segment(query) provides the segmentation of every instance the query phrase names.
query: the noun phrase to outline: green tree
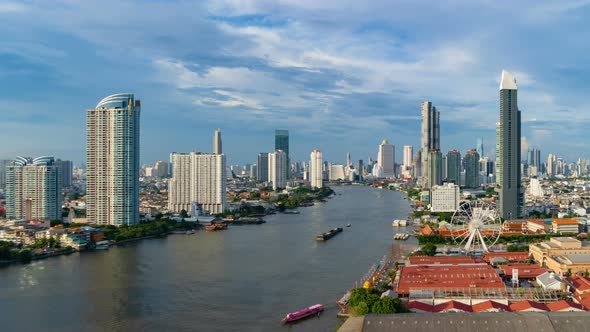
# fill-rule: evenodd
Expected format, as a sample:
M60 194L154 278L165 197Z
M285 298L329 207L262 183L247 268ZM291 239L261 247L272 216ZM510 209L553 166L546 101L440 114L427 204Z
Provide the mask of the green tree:
M367 303L365 302L360 302L359 304L354 307L356 314L360 316L365 315L369 313L369 307Z
M424 255L431 256L435 256L436 254L437 246L432 243L426 243L421 249L421 250Z
M180 217L183 218L187 218L188 216L188 214L186 210L184 209L182 209L180 213Z
M18 259L23 263L27 263L31 261L32 259L32 254L31 250L25 249L24 249L20 251L18 255Z

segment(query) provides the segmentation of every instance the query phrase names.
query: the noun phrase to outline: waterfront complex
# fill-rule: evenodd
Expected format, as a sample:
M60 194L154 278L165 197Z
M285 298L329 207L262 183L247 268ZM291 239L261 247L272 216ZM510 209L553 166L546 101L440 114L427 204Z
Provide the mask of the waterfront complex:
M62 201L61 191L60 168L56 165L53 157L48 157L44 156L33 159L28 157L17 157L13 164L6 167L6 206L7 210L6 214L8 218L30 220L54 220L61 219L61 207Z
M285 152L281 150L275 150L277 151L268 154L268 181L272 182L272 186L273 190L280 188L285 188L287 184L287 172L285 171L287 167L287 156Z
M93 224L130 225L139 223L139 173L140 139L140 113L141 105L140 100L134 98L134 94L116 94L107 97L100 101L95 108L87 111L87 177L86 192L87 222Z
M310 182L312 188L322 188L323 184L323 163L322 152L319 150L312 150L310 158Z
M222 154L222 146L221 129L218 128L215 132L214 134L213 143L213 154Z
M395 146L389 143L385 138L379 146L377 163L380 168L381 166L382 172L382 176L388 178L393 178L395 175Z
M421 107L422 111L421 116L421 121L422 125L421 130L421 175L421 186L431 188L427 185L432 182L428 178L428 159L430 155L430 151L434 149L440 150L440 123L439 125L440 115L435 106L429 101L423 101Z
M284 174L284 179L288 179L289 177L290 157L289 152L289 130L275 130L275 151L280 150L284 152L286 156L286 167L282 171Z
M500 120L497 124L496 139L496 189L498 193L498 210L501 216L506 219L512 219L520 216L523 203L523 193L521 187L521 170L520 166L521 156L521 113L518 108L517 97L517 86L516 81L512 75L506 71L502 71L500 87Z
M197 203L204 210L214 214L222 213L226 208L226 157L222 154L208 154L192 152L193 153L172 153L171 157L173 161L173 177L169 180L168 199L168 209L176 213L187 212L191 211L192 203Z

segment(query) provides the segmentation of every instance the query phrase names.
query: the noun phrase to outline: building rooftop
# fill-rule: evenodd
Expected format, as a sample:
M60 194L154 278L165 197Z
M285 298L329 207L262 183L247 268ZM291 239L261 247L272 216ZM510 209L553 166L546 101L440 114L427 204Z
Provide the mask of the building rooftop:
M410 256L409 259L410 265L423 265L444 264L448 264L452 265L459 264L470 264L475 263L474 258L467 256Z
M518 90L517 86L516 81L512 74L505 70L503 70L502 73L500 85L500 90Z

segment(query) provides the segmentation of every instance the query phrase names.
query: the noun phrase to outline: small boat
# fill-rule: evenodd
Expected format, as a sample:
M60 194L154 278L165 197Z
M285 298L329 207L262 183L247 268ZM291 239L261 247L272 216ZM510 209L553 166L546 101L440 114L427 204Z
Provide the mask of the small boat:
M95 250L108 250L109 248L110 242L107 240L102 240L104 241L99 241L96 243Z
M400 220L396 220L398 219L394 220L393 219L392 226L395 227L399 227L400 225Z
M227 224L221 223L214 223L210 225L205 227L206 231L213 231L224 230L228 228Z
M345 226L347 227L351 227L351 224L350 223Z
M399 226L402 227L406 227L407 225L407 220L399 220Z
M187 230L185 234L188 235L194 234L195 232L195 230Z
M295 312L289 313L283 318L282 322L283 324L292 322L314 315L319 315L324 309L322 304L316 304L309 307L299 310Z

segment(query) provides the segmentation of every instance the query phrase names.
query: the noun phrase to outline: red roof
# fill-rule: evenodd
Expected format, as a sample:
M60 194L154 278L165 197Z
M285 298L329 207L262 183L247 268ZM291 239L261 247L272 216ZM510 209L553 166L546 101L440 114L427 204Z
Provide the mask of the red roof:
M500 257L505 259L509 261L510 262L523 262L529 258L530 256L529 252L490 252L485 254L484 259L485 261L489 263L490 262L492 258L496 258Z
M472 306L473 312L497 311L501 311L510 312L511 310L509 306L504 304L489 300L473 305Z
M501 265L500 267L503 272L504 270L504 275L509 278L512 278L512 274L514 269L518 270L518 275L519 279L532 279L548 271L537 264L510 264L508 265Z
M401 270L400 277L396 290L399 294L409 294L410 290L431 289L463 289L467 288L472 289L476 288L495 289L505 289L505 285L502 280L493 268L486 264L466 264L462 265L417 265L403 266Z
M514 303L509 306L510 308L513 312L524 311L550 311L548 307L544 304L527 300L526 300Z
M547 226L544 221L538 220L528 220L527 223L531 223L535 224L539 226L545 227Z
M475 263L474 259L468 256L410 256L409 259L410 265L421 265L444 264L450 264L454 265L459 264L466 264Z
M579 276L574 276L570 278L565 279L571 286L577 294L582 294L586 293L590 291L590 278Z
M554 221L553 219L553 224L556 225L578 225L578 224L577 220L573 219L555 219Z
M575 296L575 300L583 306L586 310L590 310L590 294L586 293L588 294L579 295Z
M547 304L548 309L553 312L564 311L572 311L585 310L583 305L571 302L569 302L565 300L560 301Z
M473 310L471 306L460 302L454 301L449 301L434 306L433 308L432 306L432 312L441 313L439 312L458 311L469 312L473 312Z
M421 311L426 312L432 312L433 306L422 302L416 301L410 301L406 304L407 310L408 308L411 312L412 310L412 309Z

